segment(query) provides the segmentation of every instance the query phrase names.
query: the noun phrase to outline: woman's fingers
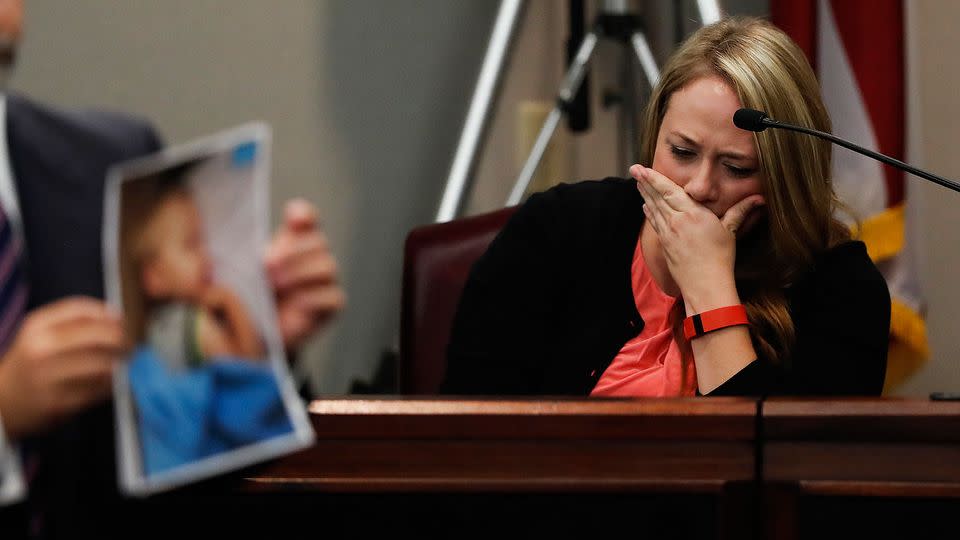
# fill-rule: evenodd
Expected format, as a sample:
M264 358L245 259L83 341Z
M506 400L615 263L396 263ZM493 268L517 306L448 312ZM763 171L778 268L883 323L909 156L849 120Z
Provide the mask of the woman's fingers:
M630 173L638 180L638 184L645 185L650 196L663 206L664 210L670 210L679 212L688 211L696 209L697 204L683 189L670 179L653 169L644 167L638 164L631 167Z
M766 203L761 195L757 195L743 199L728 210L721 219L721 222L725 228L735 235L742 229L746 220L753 210L759 208Z

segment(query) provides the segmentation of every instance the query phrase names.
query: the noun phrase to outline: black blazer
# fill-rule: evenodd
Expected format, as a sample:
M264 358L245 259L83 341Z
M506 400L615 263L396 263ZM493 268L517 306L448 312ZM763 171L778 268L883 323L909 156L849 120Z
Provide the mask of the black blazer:
M103 296L101 241L105 171L113 164L158 150L162 146L158 136L147 122L126 116L101 112L68 112L39 105L17 95L8 95L7 100L7 122L8 150L23 223L30 295L28 305L31 309L71 295ZM85 531L103 531L104 519L116 519L107 508L117 500L112 407L107 404L84 412L35 440L26 441L30 451L38 452L40 468L30 487L29 505L41 510L45 532L51 536L82 536Z
M443 394L476 394L587 395L624 344L642 330L643 320L634 303L630 273L633 254L643 221L642 200L633 180L610 179L559 186L533 196L521 207L474 266L465 286L451 332ZM765 361L754 361L710 395L825 394L875 395L881 393L885 372L890 320L890 299L885 280L867 256L863 242L846 242L820 254L813 265L786 292L797 336L790 367L776 367Z

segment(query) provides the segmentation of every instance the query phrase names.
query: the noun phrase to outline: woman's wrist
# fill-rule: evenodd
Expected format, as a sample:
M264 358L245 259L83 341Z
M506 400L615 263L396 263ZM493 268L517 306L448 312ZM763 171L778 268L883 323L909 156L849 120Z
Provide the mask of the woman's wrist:
M685 306L686 316L690 316L710 310L728 306L737 305L741 303L734 281L730 279L729 281L711 281L707 287L699 287L686 291L681 291Z

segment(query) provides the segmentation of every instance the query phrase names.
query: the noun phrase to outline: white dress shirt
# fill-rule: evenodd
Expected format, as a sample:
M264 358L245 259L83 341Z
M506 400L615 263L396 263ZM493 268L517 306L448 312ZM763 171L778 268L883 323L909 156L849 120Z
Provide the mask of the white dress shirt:
M6 123L7 101L5 95L0 94L0 203L14 234L22 235L22 223L20 217L18 202L9 156ZM26 488L22 471L20 453L14 444L8 440L3 426L2 415L0 415L0 506L19 501L25 496ZM1 355L6 351L0 351Z

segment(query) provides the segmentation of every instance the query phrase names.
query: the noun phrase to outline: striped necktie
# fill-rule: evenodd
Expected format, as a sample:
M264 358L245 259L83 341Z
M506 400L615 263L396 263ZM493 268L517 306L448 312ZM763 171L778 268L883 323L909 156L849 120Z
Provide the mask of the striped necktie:
M23 261L23 243L19 234L15 231L5 212L0 206L0 355L10 346L25 312L27 300L27 287Z

